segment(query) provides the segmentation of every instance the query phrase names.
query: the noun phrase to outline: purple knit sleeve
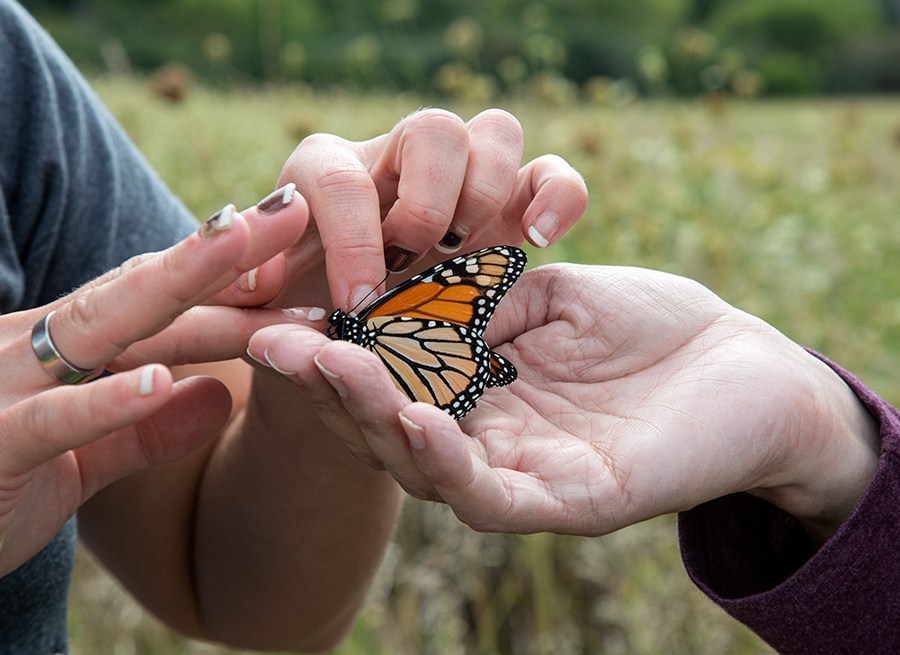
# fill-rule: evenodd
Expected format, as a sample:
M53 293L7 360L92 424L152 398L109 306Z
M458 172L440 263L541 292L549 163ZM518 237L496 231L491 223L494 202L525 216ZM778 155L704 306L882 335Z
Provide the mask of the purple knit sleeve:
M900 653L900 413L863 385L856 377L813 352L838 373L879 421L882 445L878 471L853 513L817 552L795 519L768 503L746 494L737 494L706 503L679 515L679 535L684 564L693 582L716 603L782 653L797 654L846 653Z

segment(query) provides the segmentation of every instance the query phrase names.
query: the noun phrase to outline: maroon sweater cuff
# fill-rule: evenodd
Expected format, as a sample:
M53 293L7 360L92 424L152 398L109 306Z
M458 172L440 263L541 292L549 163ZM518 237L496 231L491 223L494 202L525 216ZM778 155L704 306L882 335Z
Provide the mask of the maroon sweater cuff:
M900 413L878 397L850 373L813 352L839 374L880 422L882 449L877 473L851 516L817 552L796 519L768 503L746 494L737 494L706 503L679 515L679 535L683 561L691 578L705 594L782 653L900 653Z

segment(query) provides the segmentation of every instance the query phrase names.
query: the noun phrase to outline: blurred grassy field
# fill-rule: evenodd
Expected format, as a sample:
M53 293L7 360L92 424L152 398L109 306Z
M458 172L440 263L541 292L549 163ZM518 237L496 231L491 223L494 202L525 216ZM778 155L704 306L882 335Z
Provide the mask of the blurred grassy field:
M795 340L821 351L854 371L892 403L900 403L900 249L900 100L841 100L740 104L703 102L554 106L518 97L500 104L519 117L526 132L526 157L555 151L583 172L592 194L585 218L555 247L531 254L534 265L558 260L644 266L695 277L733 304L766 319ZM677 552L674 517L663 517L597 540L552 536L479 535L459 524L445 508L409 500L395 542L372 593L372 600L339 655L492 653L755 654L773 652L708 601L688 581ZM363 96L341 93L314 94L302 88L218 92L197 87L178 105L153 97L142 82L128 79L94 79L97 90L160 173L199 217L208 215L227 201L248 206L271 190L282 164L298 140L312 132L330 132L360 140L388 130L401 117L430 101L412 96ZM227 653L234 651L180 640L136 607L82 553L77 567L70 608L72 655ZM469 119L481 107L444 104Z

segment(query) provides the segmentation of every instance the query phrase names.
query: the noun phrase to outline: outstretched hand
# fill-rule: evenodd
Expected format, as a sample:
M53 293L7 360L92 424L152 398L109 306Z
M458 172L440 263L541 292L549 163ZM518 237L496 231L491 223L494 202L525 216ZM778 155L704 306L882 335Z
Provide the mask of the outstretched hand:
M237 306L261 304L280 291L283 275L279 252L295 242L307 224L307 206L296 193L292 204L269 216L255 207L239 214L230 205L190 236L166 251L139 256L49 305L0 317L0 347L5 365L0 396L0 577L39 551L86 500L111 482L139 470L186 455L215 435L229 417L229 392L213 378L193 378L176 384L167 366L240 357L251 334L263 327L292 320L293 315L278 309L242 309ZM55 348L80 369L106 368L120 372L81 386L63 385L43 368L31 346L31 328L53 311L50 331ZM258 266L267 282L253 291L241 292L234 284Z
M446 501L464 521L479 530L523 532L545 531L597 535L661 514L683 510L729 493L745 491L759 495L798 517L816 541L824 541L849 514L874 473L879 449L875 423L853 393L830 368L762 321L728 305L699 284L683 278L641 269L553 265L526 272L501 304L486 334L488 343L517 366L520 378L509 387L487 390L475 411L458 423L434 407L409 401L394 389L381 363L370 353L349 343L329 343L313 331L289 326L264 330L251 340L251 350L291 374L316 397L320 413L340 430L354 454L373 465L384 465L412 496Z

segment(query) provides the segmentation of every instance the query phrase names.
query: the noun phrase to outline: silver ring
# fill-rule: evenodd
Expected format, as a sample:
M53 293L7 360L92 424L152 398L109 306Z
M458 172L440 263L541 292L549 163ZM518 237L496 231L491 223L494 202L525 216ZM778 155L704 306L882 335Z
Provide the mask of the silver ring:
M56 311L52 311L35 325L32 332L31 346L41 364L48 373L61 382L68 384L77 384L96 374L100 369L83 369L74 365L65 359L55 346L50 331L50 318Z

